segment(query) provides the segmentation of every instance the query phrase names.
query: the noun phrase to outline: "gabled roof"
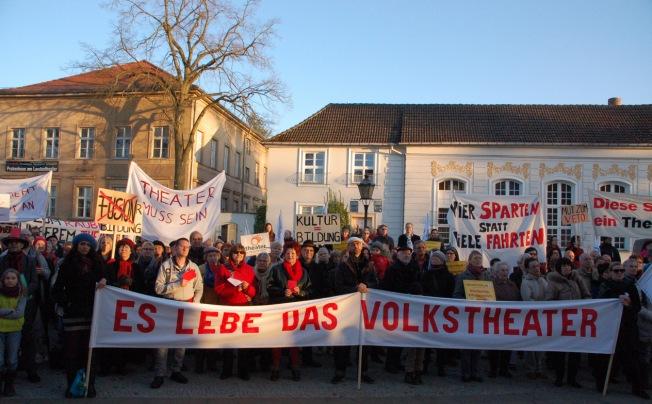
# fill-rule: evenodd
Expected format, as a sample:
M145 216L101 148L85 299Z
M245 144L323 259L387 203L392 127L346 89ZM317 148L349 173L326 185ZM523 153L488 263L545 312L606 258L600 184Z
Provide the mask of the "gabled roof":
M476 105L454 104L329 104L321 110L297 125L271 138L269 144L297 143L302 144L492 144L639 144L652 145L652 105Z
M173 76L147 61L136 62L123 64L44 82L20 87L0 89L0 95L51 95L74 94L85 94L109 91L117 92L128 91L157 91L160 87L157 80L152 77L157 76L165 79Z

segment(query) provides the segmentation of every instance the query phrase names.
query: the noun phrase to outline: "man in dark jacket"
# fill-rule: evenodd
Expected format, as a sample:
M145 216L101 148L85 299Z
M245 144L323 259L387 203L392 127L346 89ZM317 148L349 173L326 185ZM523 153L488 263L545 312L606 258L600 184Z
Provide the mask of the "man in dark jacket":
M198 231L193 231L190 235L190 240L191 246L188 258L199 267L205 263L204 258L204 254L203 235Z
M611 257L611 262L621 262L621 258L618 249L612 245L612 237L603 237L600 246L600 255L607 255Z
M420 236L414 234L413 229L413 224L409 222L405 224L405 233L399 236L398 241L398 245L402 245L411 244L413 249L416 247L415 244L417 241L421 240ZM410 243L406 243L409 239Z
M387 245L390 252L394 249L395 245L393 238L388 234L388 226L384 224L381 224L378 228L376 237L374 237L374 241L380 242Z
M377 286L377 279L375 273L369 261L362 252L364 244L360 238L356 237L352 237L348 239L348 258L342 261L335 270L334 277L334 288L336 294L346 294L355 292L366 293L368 288L373 288ZM351 350L351 346L340 346L334 347L335 365L336 371L334 376L331 381L334 385L343 381L347 364L349 360ZM374 383L373 379L367 375L368 361L368 353L367 349L363 348L362 353L362 381L366 383Z

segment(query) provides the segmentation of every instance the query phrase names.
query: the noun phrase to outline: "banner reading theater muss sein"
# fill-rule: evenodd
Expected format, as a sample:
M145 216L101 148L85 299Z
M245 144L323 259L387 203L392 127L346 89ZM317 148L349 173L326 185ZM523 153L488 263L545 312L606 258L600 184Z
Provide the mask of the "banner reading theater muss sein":
M364 301L359 293L301 302L262 306L221 306L186 303L147 296L107 286L96 293L90 347L125 347L250 348L302 346L375 345L382 346L484 349L612 353L615 347L623 305L616 299L606 299L548 302L476 302L453 299L441 299L370 290Z
M594 228L597 236L606 236L610 237L617 236L636 238L649 238L652 233L652 201L649 197L625 194L620 194L600 192L589 193L591 213Z
M514 266L527 247L535 247L539 257L545 257L546 233L546 228L540 203L538 197L515 197L484 195L464 195L454 194L447 216L451 234L451 244L458 249L461 260L467 260L469 253L474 250L482 251L484 258L484 265L488 265L490 259L497 258Z

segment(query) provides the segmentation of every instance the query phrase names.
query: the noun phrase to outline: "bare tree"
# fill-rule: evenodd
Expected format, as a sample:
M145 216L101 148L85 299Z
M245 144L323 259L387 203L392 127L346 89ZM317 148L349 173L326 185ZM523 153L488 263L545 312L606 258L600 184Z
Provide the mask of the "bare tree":
M175 189L189 188L191 180L189 174L194 148L195 135L202 119L210 108L227 108L249 122L251 116L258 123L261 115L255 112L255 108L265 108L275 101L287 101L282 84L274 77L269 58L265 53L274 34L275 21L257 22L254 14L257 4L256 0L247 0L237 7L225 0L113 0L111 6L119 13L114 35L114 43L107 49L100 51L87 46L92 64L86 67L104 67L142 60L154 61L163 70L151 69L135 73L129 72L133 84L138 82L137 89L145 87L164 97L161 106L167 112L172 123L175 155ZM266 73L267 78L257 78ZM201 83L207 91L200 90Z

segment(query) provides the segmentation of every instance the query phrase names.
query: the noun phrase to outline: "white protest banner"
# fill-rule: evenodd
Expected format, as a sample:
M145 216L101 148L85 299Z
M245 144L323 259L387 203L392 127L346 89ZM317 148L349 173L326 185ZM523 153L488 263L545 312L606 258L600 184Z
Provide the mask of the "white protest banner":
M212 237L219 223L222 190L226 180L225 172L221 172L210 181L196 188L188 190L174 190L163 186L147 175L136 163L131 162L126 192L137 195L142 208L143 219L142 224L142 237L148 240L159 240L167 244L182 237L188 237L192 231L199 231L205 239Z
M589 221L588 208L588 204L582 203L583 204L567 205L561 207L562 216L561 223L563 226L581 223Z
M331 244L340 243L341 239L341 224L339 214L330 213L324 214L315 214L311 215L303 214L297 214L295 217L295 240L300 244L307 240L311 240L318 244Z
M616 236L636 238L649 238L652 233L652 201L651 197L633 195L599 192L589 192L589 204L591 211L591 215L596 236L603 236L612 237Z
M0 221L5 222L9 221L10 217L11 199L9 194L0 194Z
M24 222L22 224L22 228L32 231L34 229L41 231L44 237L55 236L61 241L72 241L75 236L80 233L88 233L96 239L98 239L103 228L100 224L90 221L68 221L51 218L45 218L32 221Z
M224 306L190 303L152 297L113 287L105 287L96 292L90 343L90 347L120 347L143 348L161 347L214 348L261 348L303 346L326 346L355 345L359 342L360 294L355 293L328 298L266 306Z
M483 302L407 295L376 290L370 290L362 304L363 345L468 349L576 352L584 352L610 354L614 352L617 339L623 304L617 299L511 302L507 301Z
M257 234L245 235L241 235L240 239L240 243L244 246L247 256L255 256L262 252L271 253L269 234L267 233L259 233Z
M637 285L641 288L648 298L652 295L652 270L649 269L644 271L640 278L636 281Z
M536 248L539 257L545 257L546 229L542 209L538 197L518 197L483 195L454 194L452 203L448 212L447 219L450 226L451 245L457 249L461 260L467 260L470 252L476 250L482 252L484 265L488 266L491 259L497 258L513 267L517 262L519 256L523 254L526 248L531 247Z
M49 199L49 193L52 176L51 170L49 173L34 177L19 179L0 179L0 193L5 193L10 195L9 221L14 221L21 222L45 217Z

